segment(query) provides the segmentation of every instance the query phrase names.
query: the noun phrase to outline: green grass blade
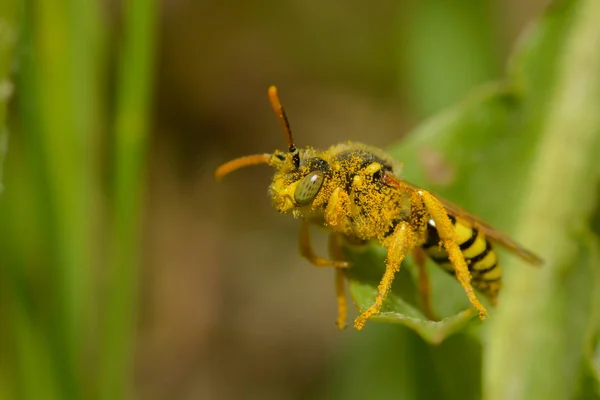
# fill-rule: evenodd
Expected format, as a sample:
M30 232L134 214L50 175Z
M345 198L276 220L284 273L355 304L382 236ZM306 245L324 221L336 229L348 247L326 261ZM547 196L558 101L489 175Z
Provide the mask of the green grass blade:
M134 327L137 317L136 308L137 286L140 258L140 234L141 196L144 186L145 153L149 126L149 114L151 102L157 5L156 1L138 0L124 1L124 42L120 62L115 128L114 196L111 247L111 259L108 274L110 281L107 289L108 297L108 313L104 324L99 397L103 399L123 398L131 381Z
M52 270L57 305L51 329L56 330L54 336L55 362L59 363L58 371L62 372L65 395L74 396L82 392L79 362L87 344L86 324L89 320L91 291L93 216L93 187L97 180L97 168L91 155L98 126L98 95L99 87L97 66L99 21L100 15L97 2L84 0L72 1L49 0L28 3L35 59L31 61L29 83L31 99L36 102L39 115L29 116L39 121L29 133L31 142L37 144L38 166L36 180L39 187L47 188L48 223L44 228L44 235L50 246L52 257L43 266Z
M94 181L94 168L87 153L89 142L97 125L95 119L94 89L98 87L94 71L95 37L92 33L98 13L92 8L93 2L68 3L49 1L45 2L19 2L24 10L18 77L18 117L20 132L17 159L24 164L12 161L5 174L11 178L11 186L7 187L2 232L6 237L15 238L13 254L5 265L13 303L11 322L17 343L14 354L20 373L17 377L23 398L36 391L48 398L67 398L82 394L82 379L79 363L86 347L89 285L91 265L90 188ZM12 218L26 207L26 218ZM38 377L41 385L34 389L31 382ZM40 291L36 285L38 280L45 282ZM19 231L27 231L27 235L18 235ZM20 198L27 202L14 201Z

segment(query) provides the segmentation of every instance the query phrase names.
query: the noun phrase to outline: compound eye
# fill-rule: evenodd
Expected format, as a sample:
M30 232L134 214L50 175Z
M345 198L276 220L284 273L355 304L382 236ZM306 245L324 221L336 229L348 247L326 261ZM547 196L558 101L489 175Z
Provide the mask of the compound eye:
M294 198L296 202L300 205L307 205L312 201L319 191L324 181L324 173L321 171L314 171L309 174L302 179L297 186L294 194Z

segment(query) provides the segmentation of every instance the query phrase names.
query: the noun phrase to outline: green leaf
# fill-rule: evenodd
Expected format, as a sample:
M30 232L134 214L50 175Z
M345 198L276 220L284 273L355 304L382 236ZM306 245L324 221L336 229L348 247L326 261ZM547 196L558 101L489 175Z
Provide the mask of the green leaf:
M475 86L492 78L500 65L497 61L496 47L490 45L494 40L493 2L489 0L480 0L475 2L468 0L457 0L450 2L441 2L434 0L422 0L410 5L410 12L402 29L408 29L402 48L405 53L405 63L411 77L405 82L414 108L419 116L428 116L453 103Z
M439 344L448 336L462 329L476 315L471 308L459 312L460 308L454 308L454 314L439 321L430 321L418 307L419 301L418 291L414 284L414 280L408 269L404 268L398 273L390 293L384 302L381 313L371 318L372 321L381 321L401 324L409 327L419 334L424 340L432 344ZM350 287L351 296L358 309L362 311L369 307L376 295L378 282L383 273L385 253L382 248L370 247L360 251L348 251L347 256L354 266L347 271Z
M343 337L339 349L337 366L331 373L332 377L328 381L330 389L323 394L322 399L451 399L476 400L481 398L480 375L481 345L474 337L464 334L455 335L438 346L430 346L412 330L404 326L388 324L378 324L377 329L366 329L360 332L351 332Z
M417 309L412 306L393 293L391 293L387 298L380 314L375 316L370 320L389 322L402 324L411 328L425 340L430 343L436 345L441 343L442 341L453 333L460 331L476 314L474 310L470 309L465 310L455 315L445 318L440 321L430 321ZM370 303L360 303L360 299L364 300L372 297L377 294L370 285L362 284L357 281L353 283L353 296L357 304L358 308L362 311L367 309Z

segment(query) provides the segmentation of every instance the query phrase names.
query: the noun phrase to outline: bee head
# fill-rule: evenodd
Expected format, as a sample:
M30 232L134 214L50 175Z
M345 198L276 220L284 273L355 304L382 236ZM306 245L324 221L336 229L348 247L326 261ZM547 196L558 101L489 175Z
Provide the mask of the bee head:
M251 165L266 164L276 169L269 191L273 203L276 209L283 213L293 211L297 214L299 209L311 204L318 194L326 179L326 174L329 167L326 161L319 157L315 150L309 148L301 150L297 149L294 143L288 119L278 97L276 86L270 86L268 92L270 103L281 125L287 140L288 148L287 152L277 150L271 154L258 154L238 158L221 165L215 172L216 179L220 179L224 176L238 169Z

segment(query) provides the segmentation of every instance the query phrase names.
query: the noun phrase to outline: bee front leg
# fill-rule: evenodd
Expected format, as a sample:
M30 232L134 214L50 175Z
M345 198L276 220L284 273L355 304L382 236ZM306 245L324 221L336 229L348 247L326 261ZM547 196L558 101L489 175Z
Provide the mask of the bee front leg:
M477 298L471 284L471 275L468 269L464 256L460 250L455 230L443 204L431 194L424 190L417 190L417 193L423 202L427 212L435 224L435 227L452 264L454 266L457 278L467 295L471 303L479 313L480 318L483 319L487 316L487 311Z
M347 230L350 210L350 199L347 193L341 188L337 187L329 198L325 212L325 223L335 231L330 234L329 246L330 256L335 259L344 259L344 254L340 243L341 237L340 232L344 232ZM338 318L336 322L337 327L341 329L346 328L347 310L347 302L345 294L345 278L343 270L338 267L335 274L336 290L336 295L338 307ZM346 263L348 267L351 264Z
M314 251L311 245L310 238L310 224L306 221L302 221L299 238L299 250L302 256L308 260L312 264L318 267L322 267L333 266L339 268L346 268L350 266L349 262L344 261L330 260L323 258L317 256Z
M383 303L389 293L396 273L398 272L407 252L414 248L416 244L416 236L408 222L400 222L397 226L393 234L382 242L383 246L388 250L385 273L378 286L378 291L375 303L362 313L354 322L354 326L357 330L361 330L370 317L379 313Z

